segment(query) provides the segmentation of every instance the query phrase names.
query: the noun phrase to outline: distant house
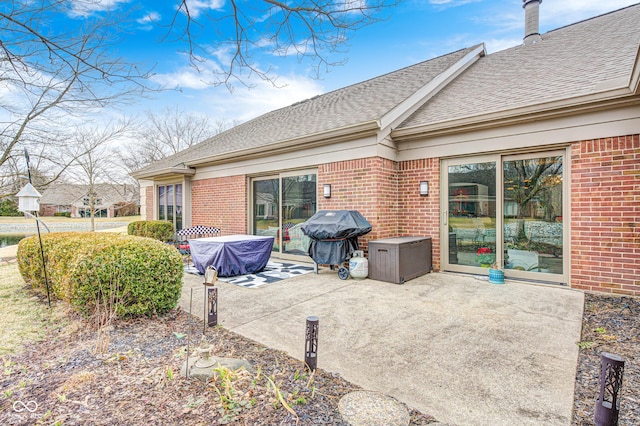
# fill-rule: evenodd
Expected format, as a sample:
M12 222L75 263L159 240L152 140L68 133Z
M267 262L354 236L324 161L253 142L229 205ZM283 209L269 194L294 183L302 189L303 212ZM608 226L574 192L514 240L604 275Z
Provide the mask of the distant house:
M288 234L281 231L323 209L357 209L371 222L373 230L359 241L365 251L370 240L398 236L432 236L433 265L436 270L487 275L486 261L496 261L508 278L566 285L580 289L640 296L640 54L640 5L635 5L539 35L537 21L539 1L525 0L525 38L522 45L487 55L482 43L288 106L263 115L135 172L140 185L143 217L173 221L178 226L207 225L220 227L224 233L275 234L274 256L299 260L300 237L293 241L285 235L299 235L293 227Z
M90 216L90 194L88 185L58 184L44 190L40 202L40 216L68 215L75 218ZM139 214L140 202L139 187L135 185L98 184L94 186L95 198L96 217L113 217L135 215Z

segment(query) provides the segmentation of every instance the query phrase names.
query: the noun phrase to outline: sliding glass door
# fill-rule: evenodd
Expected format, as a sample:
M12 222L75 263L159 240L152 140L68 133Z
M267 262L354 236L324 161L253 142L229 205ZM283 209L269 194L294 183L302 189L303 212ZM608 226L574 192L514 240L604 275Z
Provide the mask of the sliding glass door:
M497 235L496 228L497 224L496 211L496 161L490 158L479 158L469 161L449 162L446 166L447 193L446 198L445 221L448 231L446 240L448 257L446 256L449 269L464 272L474 272L476 268L488 268L497 260Z
M301 232L299 225L315 214L317 203L317 187L315 170L283 173L276 176L261 177L252 179L252 232L256 235L269 235L275 238L273 251L285 257L294 256L306 256L311 241Z
M564 271L563 261L564 257L563 194L563 155L536 155L505 157L503 164L503 187L504 213L503 217L504 235L503 239L504 253L504 267L511 275L526 278L537 278L547 274L562 275Z
M566 231L562 223L565 188L564 169L564 151L554 151L540 154L514 155L509 156L497 155L443 161L442 176L444 189L441 202L443 209L443 249L442 264L444 270L473 273L485 273L487 268L494 265L504 269L507 277L566 283L565 270Z

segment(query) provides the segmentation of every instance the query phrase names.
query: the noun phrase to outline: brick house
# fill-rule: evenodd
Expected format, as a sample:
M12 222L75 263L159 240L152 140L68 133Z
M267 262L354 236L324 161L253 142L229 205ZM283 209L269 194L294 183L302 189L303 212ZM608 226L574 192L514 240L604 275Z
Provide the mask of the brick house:
M488 55L483 45L473 46L264 114L173 156L150 165L134 173L141 186L142 215L149 219L172 220L178 228L194 225L218 226L226 233L272 234L277 237L274 256L296 258L306 243L294 226L321 209L357 209L369 220L374 230L359 241L365 249L370 240L396 236L431 236L433 241L433 262L435 270L482 274L488 261L503 265L506 277L567 285L581 289L640 296L640 25L640 5L632 6L539 35L537 21L539 1L525 0L526 27L524 44Z
M44 189L40 203L40 216L53 216L57 214L67 214L72 218L90 217L89 186L76 184L57 184ZM140 196L139 189L136 185L124 184L120 185L112 184L94 184L96 217L105 217L110 218L120 216L139 215Z

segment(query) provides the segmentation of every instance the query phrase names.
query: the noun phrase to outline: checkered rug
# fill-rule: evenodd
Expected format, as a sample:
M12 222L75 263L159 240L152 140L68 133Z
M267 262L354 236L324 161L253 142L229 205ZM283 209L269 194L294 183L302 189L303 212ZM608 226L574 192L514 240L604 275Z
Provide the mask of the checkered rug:
M264 270L255 274L250 274L231 277L219 277L218 280L241 286L247 288L256 288L268 284L277 282L288 278L313 272L314 268L310 266L306 266L290 263L273 262L269 261ZM190 274L201 275L197 269L192 265L185 267L185 272Z

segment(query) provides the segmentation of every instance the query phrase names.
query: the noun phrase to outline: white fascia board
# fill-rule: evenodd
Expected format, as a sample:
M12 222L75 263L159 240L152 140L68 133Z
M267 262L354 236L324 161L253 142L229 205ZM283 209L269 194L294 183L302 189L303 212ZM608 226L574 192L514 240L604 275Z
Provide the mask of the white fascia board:
M419 89L406 99L380 118L380 140L384 139L391 131L391 127L399 124L407 118L445 87L459 75L486 54L484 43L482 43L462 58Z
M152 180L158 178L170 177L187 176L192 176L196 173L195 169L188 167L177 166L173 166L146 172L134 172L130 173L131 176L139 180L144 179L148 179Z
M636 94L636 95L640 94L640 44L637 49L636 58L631 73L629 81L629 88L631 92Z
M379 125L378 121L369 121L349 126L291 139L257 147L234 151L227 152L204 158L188 162L188 166L195 167L227 163L282 153L297 151L303 148L310 148L322 146L328 146L340 142L355 140L371 135L375 135L379 129Z

